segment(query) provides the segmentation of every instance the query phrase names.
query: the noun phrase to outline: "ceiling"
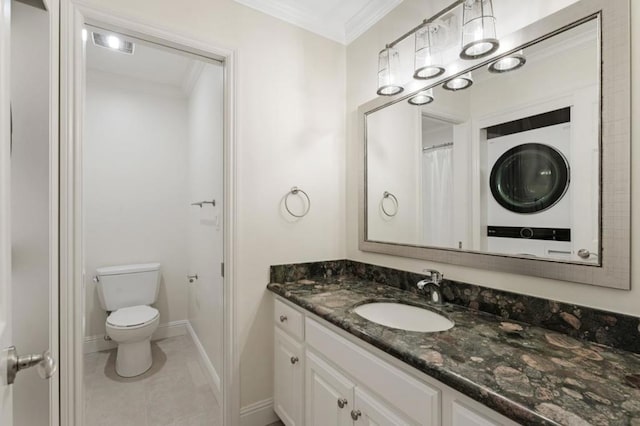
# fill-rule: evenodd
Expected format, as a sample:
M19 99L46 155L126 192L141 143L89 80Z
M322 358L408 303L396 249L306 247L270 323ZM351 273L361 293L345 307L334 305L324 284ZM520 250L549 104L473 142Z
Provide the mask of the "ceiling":
M402 2L404 0L234 0L237 2L330 39L347 45L367 30Z
M190 92L191 79L203 62L195 60L188 56L159 46L155 47L133 39L128 39L135 44L133 55L126 54L107 48L94 45L91 36L92 30L106 34L110 32L88 27L88 37L86 45L87 68L104 72L140 79L159 84L172 86L182 90L186 93ZM128 38L117 35L122 38Z

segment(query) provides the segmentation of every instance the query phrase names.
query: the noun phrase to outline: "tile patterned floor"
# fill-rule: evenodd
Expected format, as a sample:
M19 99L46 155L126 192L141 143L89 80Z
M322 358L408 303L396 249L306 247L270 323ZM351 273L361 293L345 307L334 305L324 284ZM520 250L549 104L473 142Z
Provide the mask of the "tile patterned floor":
M86 354L84 360L85 410L85 426L218 426L222 425L220 408L207 382L205 373L199 365L197 349L189 336L179 336L152 342L154 364L150 370L141 376L127 379L117 376L115 369L116 350Z

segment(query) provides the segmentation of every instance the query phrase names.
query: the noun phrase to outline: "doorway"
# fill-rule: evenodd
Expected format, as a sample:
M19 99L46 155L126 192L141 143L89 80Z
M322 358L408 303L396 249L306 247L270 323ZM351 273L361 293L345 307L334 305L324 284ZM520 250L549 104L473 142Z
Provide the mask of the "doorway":
M72 366L61 388L69 394L62 407L68 424L90 424L88 416L115 411L108 406L100 406L92 413L89 404L105 390L83 384L89 373L115 389L143 390L145 407L127 400L127 409L150 424L159 424L157 416L174 421L198 421L216 415L226 424L234 424L238 415L237 360L234 327L233 250L234 230L233 61L233 53L133 21L129 21L63 1L61 69L62 126L61 133L61 270L64 311L69 313L61 322L63 340L62 358ZM151 334L152 367L132 377L118 366L118 351L123 339L109 330L122 325L122 316L112 317L119 310L104 303L109 291L104 278L110 268L125 268L159 263L159 288L154 303L139 303L159 313L158 326ZM125 62L137 56L141 62L125 72ZM181 397L185 404L173 401L176 389L186 390ZM217 87L217 96L206 98L207 87ZM139 323L149 325L157 319L152 315ZM187 388L197 391L198 397L191 398ZM211 132L217 133L217 143L211 143ZM209 410L215 403L219 407L216 414ZM105 54L118 55L105 62ZM212 399L199 398L207 392ZM176 386L180 379L186 386Z
M223 317L223 279L220 266L223 262L224 209L223 188L223 63L95 26L85 26L86 71L83 134L83 259L85 300L84 383L85 425L118 424L154 425L193 422L204 424L220 424Z

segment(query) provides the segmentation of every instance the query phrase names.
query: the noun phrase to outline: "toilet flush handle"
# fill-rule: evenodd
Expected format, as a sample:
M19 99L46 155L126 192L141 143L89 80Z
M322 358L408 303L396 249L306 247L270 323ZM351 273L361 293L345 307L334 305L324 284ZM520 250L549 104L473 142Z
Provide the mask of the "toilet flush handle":
M193 275L187 275L187 277L190 283L192 283L196 280L198 280L198 275L197 273Z

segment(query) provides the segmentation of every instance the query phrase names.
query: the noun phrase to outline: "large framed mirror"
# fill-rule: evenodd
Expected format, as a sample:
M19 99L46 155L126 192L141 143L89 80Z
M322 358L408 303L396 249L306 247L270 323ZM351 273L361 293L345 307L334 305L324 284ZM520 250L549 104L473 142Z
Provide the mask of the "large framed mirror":
M582 0L500 40L500 48L491 55L474 61L456 59L438 79L411 82L401 95L379 98L359 107L362 175L360 195L360 250L623 289L630 289L630 1Z

